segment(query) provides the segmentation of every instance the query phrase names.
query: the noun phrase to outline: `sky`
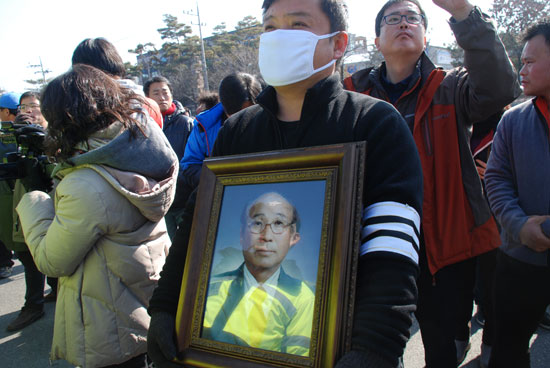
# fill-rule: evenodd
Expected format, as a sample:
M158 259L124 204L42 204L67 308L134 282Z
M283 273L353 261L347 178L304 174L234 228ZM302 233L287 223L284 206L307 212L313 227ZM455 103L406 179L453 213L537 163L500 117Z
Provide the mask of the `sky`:
M104 37L114 44L125 62L136 63L135 55L126 50L133 49L140 43L151 42L160 48L162 41L157 29L164 27L163 14L170 14L178 17L179 22L193 24L193 33L198 35L197 0L162 0L156 1L146 0L97 0L86 2L79 0L0 0L0 23L2 27L0 33L0 88L21 93L32 87L23 80L30 79L38 79L40 75L34 73L40 69L29 66L42 64L44 69L52 71L46 77L54 77L68 70L73 51L82 40L89 38ZM261 10L262 0L198 0L203 37L209 36L215 26L225 22L228 30L233 30L237 22L250 14L261 21ZM365 36L370 40L374 38L374 18L386 0L347 0L349 12L349 31L358 35ZM427 14L429 26L427 34L428 42L434 45L443 46L452 42L454 38L447 23L450 14L427 0L420 0ZM488 13L493 0L479 0L472 2ZM183 12L194 12L195 15L187 15Z

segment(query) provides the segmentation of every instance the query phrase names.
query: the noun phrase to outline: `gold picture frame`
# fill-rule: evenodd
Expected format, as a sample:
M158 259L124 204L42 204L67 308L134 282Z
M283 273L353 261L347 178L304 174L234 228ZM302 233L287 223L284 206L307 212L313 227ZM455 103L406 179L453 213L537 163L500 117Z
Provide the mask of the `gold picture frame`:
M180 363L186 366L203 367L332 367L340 356L350 349L356 272L358 255L366 142L351 143L208 159L203 164L177 312L176 327L179 349L182 353ZM280 265L279 288L283 287L283 273L301 292L286 294L275 289L271 294L273 310L283 298L293 314L280 312L286 317L273 316L274 311L265 309L269 322L276 321L282 326L264 328L257 346L246 339L247 331L246 323L233 316L234 310L244 304L244 271L248 263L243 261L244 235L248 228L242 218L251 210L250 199L277 192L292 204L300 220L285 225L289 232L300 235L298 245L292 246ZM300 338L281 335L280 331L290 334L291 328ZM230 288L222 298L219 285ZM269 224L273 232L274 222L262 225L262 233ZM227 304L232 305L232 315L224 309ZM222 303L222 310L210 307ZM279 232L287 231L280 225ZM242 247L234 246L239 241Z

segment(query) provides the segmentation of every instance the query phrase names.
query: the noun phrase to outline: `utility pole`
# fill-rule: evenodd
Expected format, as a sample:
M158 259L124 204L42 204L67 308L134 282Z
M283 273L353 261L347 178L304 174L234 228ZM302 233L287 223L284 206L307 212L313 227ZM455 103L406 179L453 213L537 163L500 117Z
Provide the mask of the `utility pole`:
M34 70L34 74L41 74L42 76L41 80L26 80L26 82L32 84L37 85L40 87L44 86L47 82L46 78L46 74L51 72L51 70L44 69L44 67L40 55L39 57L39 64L32 65L30 64L27 66L30 68L39 68L39 70L35 71Z
M40 55L39 58L40 63L36 65L29 65L29 67L34 68L40 68L40 70L33 72L36 74L41 74L42 76L42 83L45 84L46 82L46 73L50 73L52 71L48 70L44 70L43 64Z
M204 87L205 91L209 91L208 76L206 61L205 54L204 43L202 35L202 25L200 19L200 14L199 9L198 0L196 2L196 15L191 12L185 12L184 10L184 14L193 15L193 16L197 16L198 22L199 32L200 41L201 45L202 67L203 71Z

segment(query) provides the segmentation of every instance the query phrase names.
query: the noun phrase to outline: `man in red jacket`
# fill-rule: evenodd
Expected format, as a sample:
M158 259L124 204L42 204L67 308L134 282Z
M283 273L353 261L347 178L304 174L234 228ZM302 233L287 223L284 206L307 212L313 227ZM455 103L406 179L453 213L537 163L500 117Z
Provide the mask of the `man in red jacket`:
M421 158L424 181L424 194L421 241L418 309L416 313L423 339L427 367L456 367L458 362L465 357L467 341L459 355L455 346L455 325L459 312L459 301L471 294L475 268L474 257L497 247L500 243L496 226L482 192L481 185L469 147L472 123L481 121L510 103L520 92L515 72L489 18L466 0L433 0L435 4L449 12L452 17L449 22L459 44L465 51L465 67L446 71L435 67L424 52L426 44L426 16L417 0L390 0L382 8L376 18L376 45L386 60L380 67L362 70L344 81L346 88L392 102L406 120L412 132Z

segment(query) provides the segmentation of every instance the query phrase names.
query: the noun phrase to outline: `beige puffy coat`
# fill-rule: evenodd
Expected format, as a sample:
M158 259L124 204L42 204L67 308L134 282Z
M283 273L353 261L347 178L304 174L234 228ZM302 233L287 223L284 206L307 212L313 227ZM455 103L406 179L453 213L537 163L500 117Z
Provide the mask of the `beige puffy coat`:
M53 200L46 193L35 191L24 195L17 208L27 243L39 270L48 276L59 277L59 289L55 317L55 323L51 359L63 359L82 367L99 367L121 363L146 351L146 338L149 321L147 310L149 300L159 278L170 243L163 218L173 200L178 169L177 158L159 127L148 122L146 136L129 141L117 124L95 134L88 142L93 149L73 160L74 167L63 168L59 173L62 179L58 186ZM132 159L132 170L139 168L140 173L124 170L124 160ZM120 145L126 145L129 152L120 151ZM153 140L154 150L149 145L147 139ZM157 180L152 179L148 172L153 172Z

